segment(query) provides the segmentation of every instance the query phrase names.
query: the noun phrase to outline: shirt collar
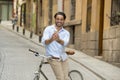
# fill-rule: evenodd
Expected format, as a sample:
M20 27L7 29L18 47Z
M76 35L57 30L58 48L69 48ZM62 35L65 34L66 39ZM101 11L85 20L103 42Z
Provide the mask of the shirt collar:
M55 23L52 28L56 31L57 31L55 27ZM63 26L59 32L63 31L64 30Z

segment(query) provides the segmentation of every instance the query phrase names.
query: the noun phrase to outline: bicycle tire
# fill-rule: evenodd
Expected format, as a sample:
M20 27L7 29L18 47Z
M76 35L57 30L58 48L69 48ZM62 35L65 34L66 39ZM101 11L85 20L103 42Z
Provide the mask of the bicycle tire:
M79 71L75 70L71 70L68 75L70 79L71 80L83 80L83 76L82 75Z
M39 80L39 76L35 76L33 80Z
M48 78L44 78L46 77L42 74L38 75L36 75L33 80L48 80Z

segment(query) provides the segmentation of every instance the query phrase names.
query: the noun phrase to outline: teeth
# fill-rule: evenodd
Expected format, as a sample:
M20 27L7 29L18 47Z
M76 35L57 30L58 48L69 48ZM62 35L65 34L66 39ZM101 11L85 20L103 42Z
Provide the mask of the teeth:
M62 23L57 23L60 24Z

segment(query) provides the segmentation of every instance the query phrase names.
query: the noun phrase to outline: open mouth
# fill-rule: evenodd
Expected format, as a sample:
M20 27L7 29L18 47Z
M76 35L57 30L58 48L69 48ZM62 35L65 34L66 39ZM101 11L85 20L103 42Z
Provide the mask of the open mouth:
M62 23L57 23L57 25L62 25Z

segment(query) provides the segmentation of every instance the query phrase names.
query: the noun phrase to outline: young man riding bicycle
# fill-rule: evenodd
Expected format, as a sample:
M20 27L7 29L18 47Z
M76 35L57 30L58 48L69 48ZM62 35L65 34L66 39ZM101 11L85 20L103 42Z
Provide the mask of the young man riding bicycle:
M49 25L51 26L46 27L43 33L42 39L42 43L44 44L46 51L46 56L51 56L52 59L48 59L48 61L50 64L56 76L56 79L59 80L69 80L68 75L68 70L69 72L68 65L68 61L67 57L68 58L66 53L65 51L65 47L68 45L70 37L70 33L66 30L63 27L66 17L65 13L61 12L58 12L54 15L55 23L54 25Z

